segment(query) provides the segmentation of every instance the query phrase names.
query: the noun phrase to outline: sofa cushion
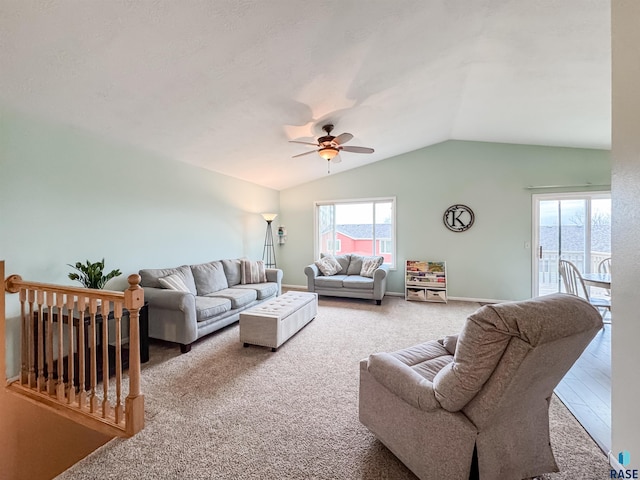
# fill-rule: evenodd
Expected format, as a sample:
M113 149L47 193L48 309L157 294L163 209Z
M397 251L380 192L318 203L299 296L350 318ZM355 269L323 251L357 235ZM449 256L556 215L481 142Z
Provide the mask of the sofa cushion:
M191 265L191 268L195 282L198 296L202 296L224 289L228 287L227 279L224 270L223 265L221 261L215 261L196 265Z
M241 283L241 259L240 258L236 259L225 259L221 260L229 288Z
M374 286L374 282L372 278L369 278L358 275L348 275L343 281L343 286L347 288L364 289L372 290Z
M138 272L141 278L140 286L144 287L163 288L162 284L158 280L172 274L179 274L183 279L185 284L189 289L192 294L196 295L197 291L193 275L190 266L184 265L179 267L159 269L143 269Z
M339 262L331 255L327 255L318 260L314 262L315 264L323 275L328 276L334 275L338 273L342 268Z
M350 262L351 255L350 254L338 255L333 256L333 255L321 253L321 258L323 258L327 256L332 256L336 259L340 265L341 267L340 271L336 274L344 275L348 274L347 273Z
M334 275L332 276L319 276L315 278L315 287L336 288L343 288L343 281L348 277L345 275Z
M261 260L256 261L252 261L247 259L241 259L241 285L250 284L263 283L267 281L266 276L264 262Z
M355 254L351 254L351 257L347 272L348 275L360 275L362 268L362 264L365 257L360 255Z
M231 301L231 308L235 309L243 307L251 303L257 299L257 292L255 289L243 288L228 288L208 294L207 297L220 298L225 298Z
M384 259L382 256L370 256L368 257L364 257L359 275L366 277L373 278L375 270L383 263Z
M257 299L261 300L275 295L278 289L277 283L271 282L264 283L245 285L238 285L234 287L240 289L242 288L255 290L257 293Z
M183 277L176 273L157 279L163 288L184 292L190 292L189 288L185 284Z
M214 316L227 312L231 310L231 302L229 299L221 297L209 297L195 296L196 315L196 319L198 322L207 320Z

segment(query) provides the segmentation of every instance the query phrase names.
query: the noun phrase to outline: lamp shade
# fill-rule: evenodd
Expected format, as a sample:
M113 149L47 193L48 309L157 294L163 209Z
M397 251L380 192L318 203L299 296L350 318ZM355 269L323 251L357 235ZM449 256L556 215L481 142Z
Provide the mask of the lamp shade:
M328 161L334 158L339 153L337 149L333 147L327 147L320 149L318 152L321 157Z
M263 213L261 214L265 221L270 222L274 220L277 216L277 214L275 213Z

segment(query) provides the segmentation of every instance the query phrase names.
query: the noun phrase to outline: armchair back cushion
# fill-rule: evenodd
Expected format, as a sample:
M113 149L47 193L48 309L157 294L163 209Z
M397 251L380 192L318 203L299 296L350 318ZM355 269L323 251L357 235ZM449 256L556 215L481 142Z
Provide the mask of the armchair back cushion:
M443 408L449 411L457 411L463 409L468 416L466 407L473 399L487 407L487 415L501 405L495 399L503 399L507 390L514 381L504 382L494 382L494 389L483 388L492 376L503 380L524 367L523 362L533 360L527 358L531 351L546 344L556 344L563 339L582 334L593 337L593 332L600 324L597 316L590 315L592 308L576 297L564 295L549 295L525 301L484 306L469 317L458 338L453 361L442 369L433 380L436 397ZM555 348L560 358L557 370L564 375L561 358L568 357L567 353ZM552 373L557 368L551 363L543 370L547 377L554 378ZM492 402L486 402L473 398L482 390L480 397L490 397ZM538 349L546 355L552 355L544 349ZM539 361L536 368L540 371ZM584 315L575 314L582 311ZM576 358L571 358L571 364Z

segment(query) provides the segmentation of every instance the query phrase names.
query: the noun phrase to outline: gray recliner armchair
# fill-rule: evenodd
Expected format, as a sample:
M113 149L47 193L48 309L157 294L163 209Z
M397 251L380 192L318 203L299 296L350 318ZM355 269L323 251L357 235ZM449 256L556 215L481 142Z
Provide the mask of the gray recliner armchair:
M602 327L602 319L596 309L583 299L567 294L555 294L523 301L484 306L468 317L461 333L391 353L376 353L360 362L359 420L409 468L421 479L521 479L559 471L550 444L548 411L552 391Z

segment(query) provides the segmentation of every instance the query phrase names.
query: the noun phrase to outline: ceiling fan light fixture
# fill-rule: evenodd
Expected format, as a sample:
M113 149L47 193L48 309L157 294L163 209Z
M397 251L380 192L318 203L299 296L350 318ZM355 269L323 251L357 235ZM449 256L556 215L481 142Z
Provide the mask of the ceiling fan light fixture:
M328 161L332 160L333 158L337 156L339 152L336 148L332 147L323 147L325 148L321 148L318 152L321 157Z

